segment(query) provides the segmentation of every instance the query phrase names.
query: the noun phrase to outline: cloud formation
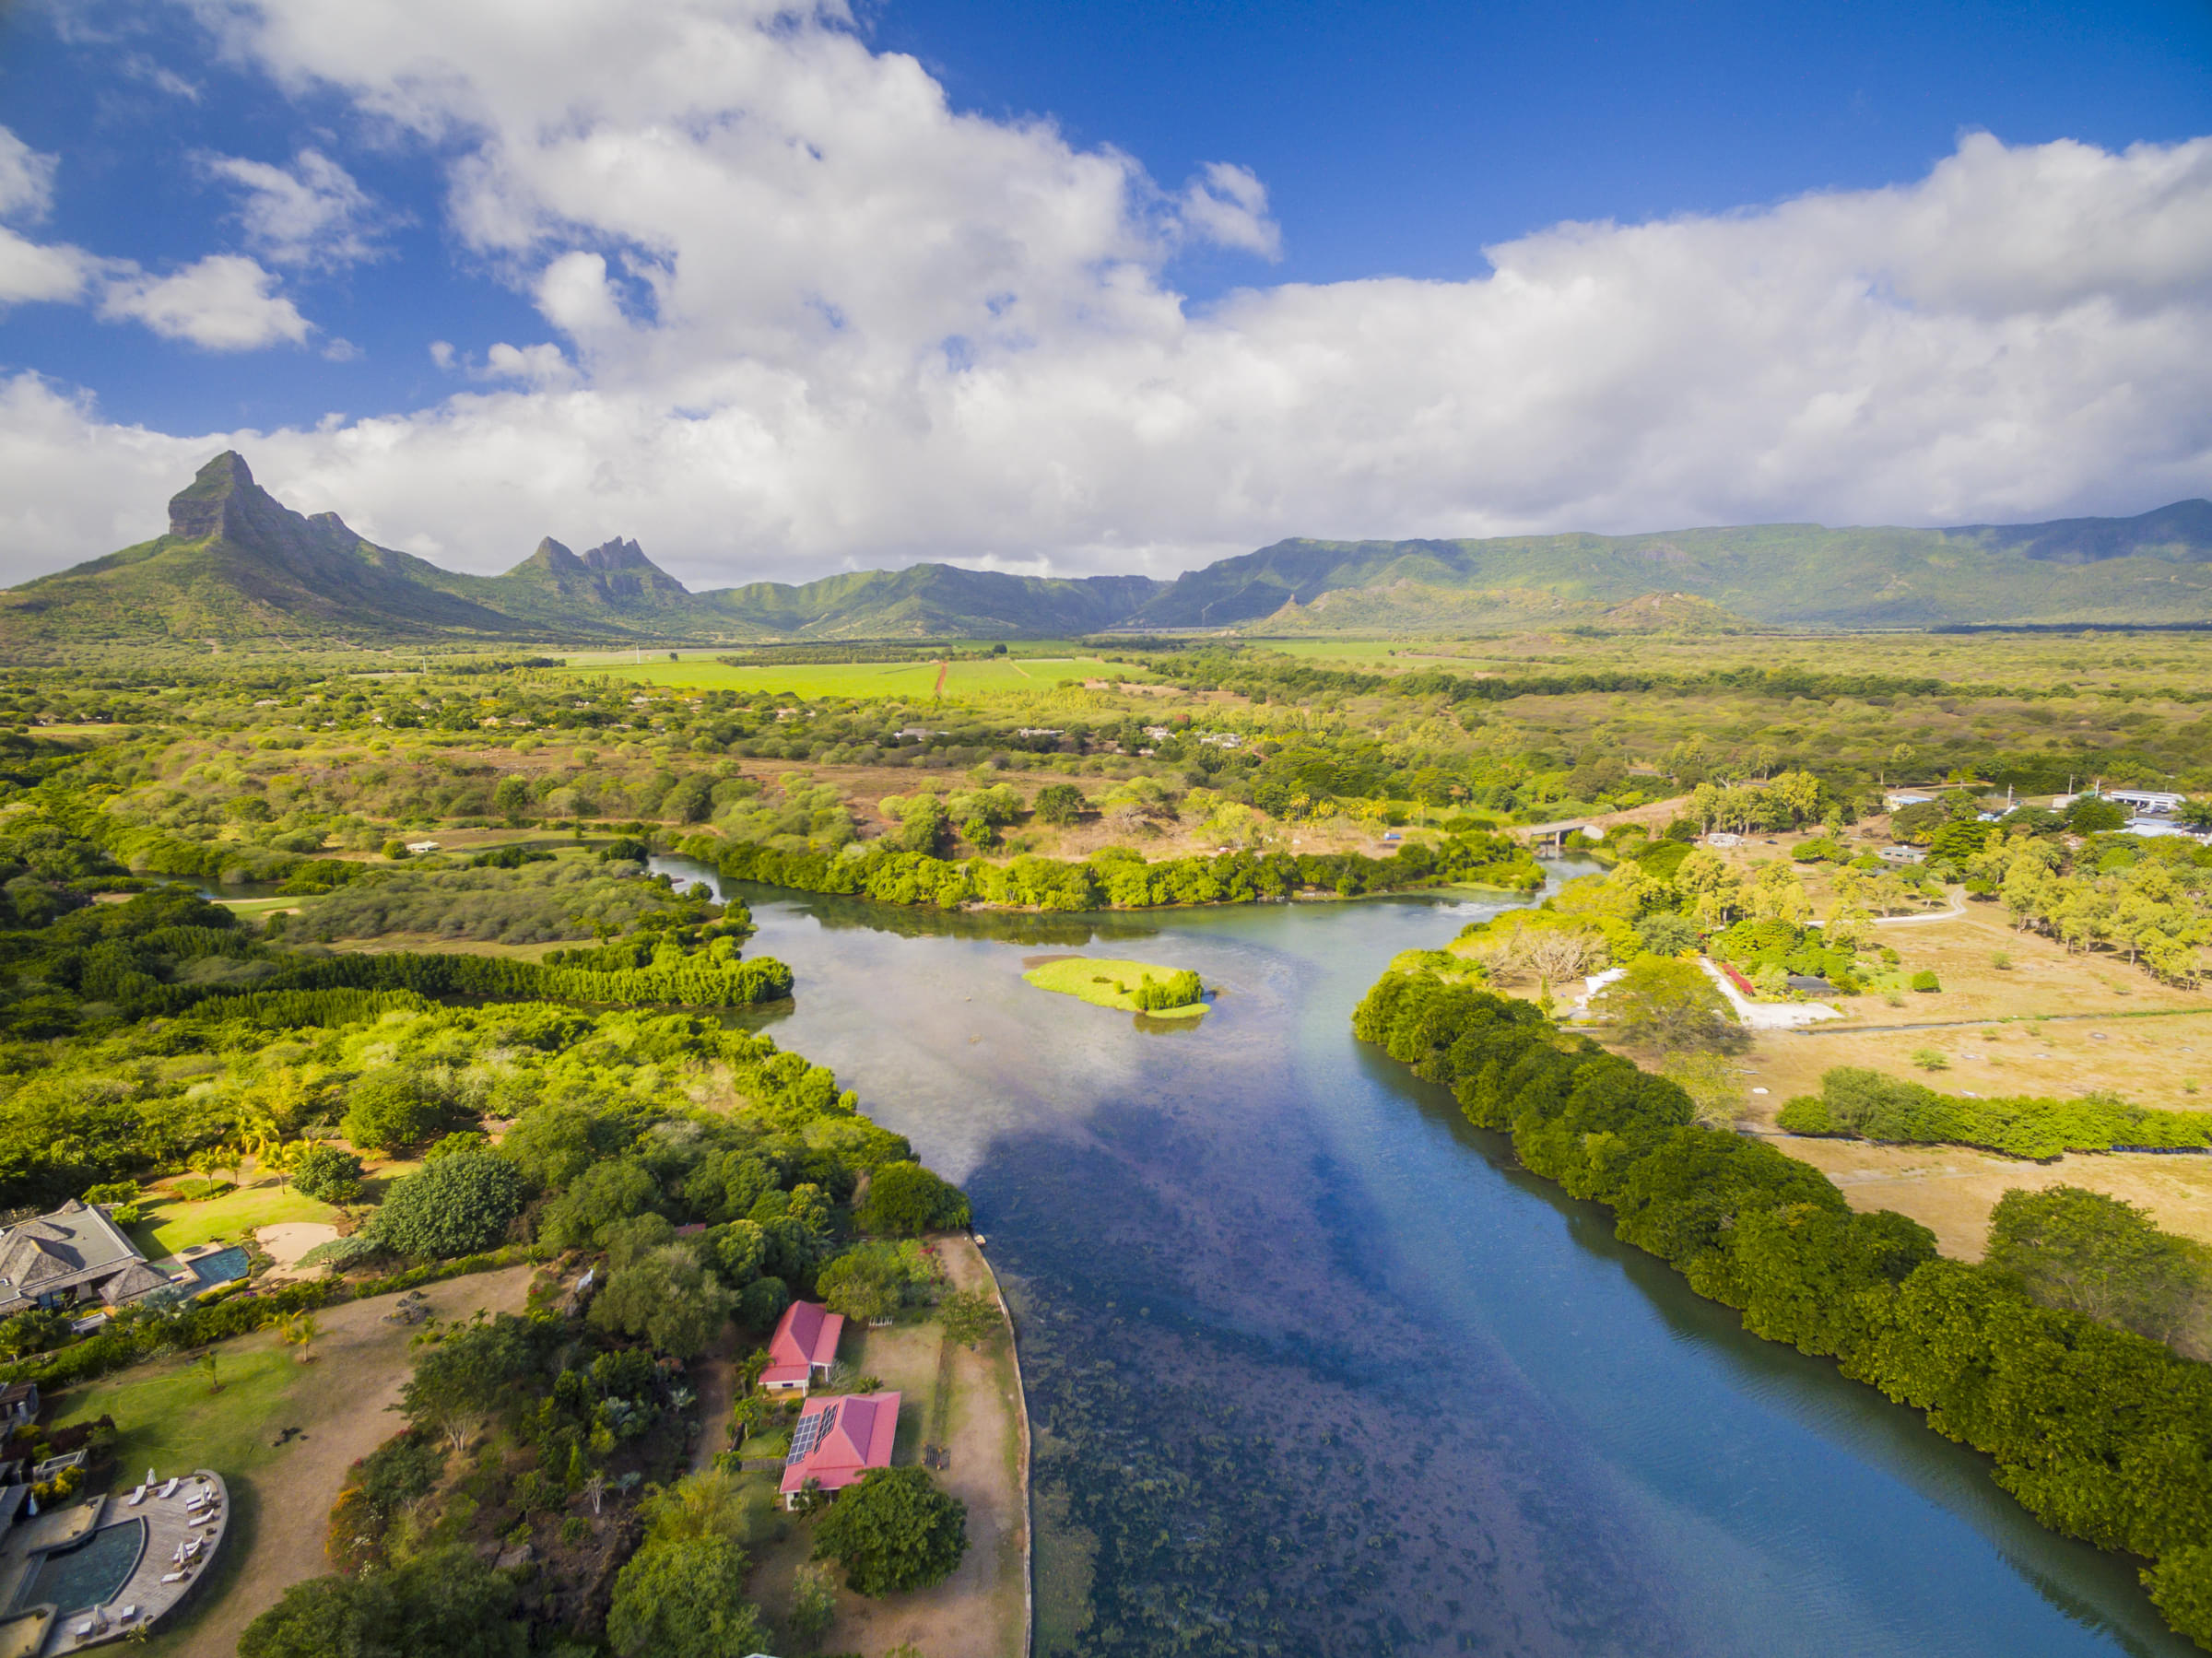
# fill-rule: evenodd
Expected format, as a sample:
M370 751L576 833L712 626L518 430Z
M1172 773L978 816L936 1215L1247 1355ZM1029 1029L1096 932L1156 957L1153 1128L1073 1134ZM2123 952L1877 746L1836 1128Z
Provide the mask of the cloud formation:
M99 307L102 319L137 321L159 335L216 351L249 350L278 343L304 344L311 327L290 300L275 292L277 278L250 257L232 254L207 256L166 276L139 272L117 276L106 285Z
M370 197L345 169L313 148L303 148L288 169L240 157L214 155L203 159L209 173L240 188L246 195L240 216L249 244L274 263L285 265L340 268L378 256L372 236L377 215Z
M434 407L283 432L118 436L80 398L21 379L0 406L0 542L50 568L105 550L115 500L142 500L147 534L184 471L227 442L303 510L335 509L376 538L475 570L503 568L547 532L577 545L629 533L695 585L932 558L1053 570L1172 570L1285 535L1451 535L1767 521L1949 523L2139 509L2212 489L2212 139L2111 152L2074 142L2019 147L1973 135L1918 182L1641 224L1565 224L1487 250L1491 268L1465 281L1256 286L1202 310L1173 289L1176 253L1200 241L1266 259L1281 247L1261 180L1228 162L1170 192L1116 150L1075 148L1049 123L961 115L912 58L872 51L841 9L704 0L619 8L581 0L199 0L229 51L294 90L343 96L366 118L448 155L446 227L454 241L536 306L544 338L423 345L464 383ZM80 504L69 481L19 469L16 420L110 456L116 474ZM236 270L241 312L289 303ZM264 311L262 339L304 338L305 320Z

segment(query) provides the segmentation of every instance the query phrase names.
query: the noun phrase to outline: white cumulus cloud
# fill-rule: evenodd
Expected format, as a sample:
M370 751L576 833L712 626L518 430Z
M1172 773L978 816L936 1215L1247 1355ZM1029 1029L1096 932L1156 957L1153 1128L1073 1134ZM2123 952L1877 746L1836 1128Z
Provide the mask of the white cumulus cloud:
M197 0L233 53L299 93L332 97L447 158L446 229L464 252L529 298L559 338L535 347L451 340L432 357L468 383L434 406L291 431L109 442L93 407L39 382L0 408L0 547L40 569L104 551L115 500L140 500L147 534L191 461L236 441L268 485L387 542L476 570L503 568L547 532L577 545L628 533L696 584L937 558L1068 570L1174 570L1282 536L1455 535L1789 520L1936 523L2136 510L2212 490L2212 139L2125 149L1968 137L1919 180L1641 224L1565 224L1487 249L1490 268L1462 280L1255 285L1201 308L1174 288L1177 252L1200 241L1266 260L1280 250L1263 181L1227 161L1171 192L1118 150L1077 148L1048 123L960 114L914 59L875 51L839 7L761 0L667 0L648 8L568 0ZM9 421L81 428L88 452L117 457L114 485L75 503L82 474L18 466ZM308 328L253 261L238 262L241 340L303 339ZM177 470L154 480L139 461L174 453Z
M372 237L377 213L369 195L345 169L313 148L301 149L288 168L239 157L213 155L202 159L208 172L246 193L240 217L250 246L278 265L344 267L378 255Z
M210 255L164 276L138 271L116 277L106 286L99 304L102 319L137 321L158 334L215 351L248 350L279 343L304 344L311 326L289 300L276 292L277 278L249 256Z

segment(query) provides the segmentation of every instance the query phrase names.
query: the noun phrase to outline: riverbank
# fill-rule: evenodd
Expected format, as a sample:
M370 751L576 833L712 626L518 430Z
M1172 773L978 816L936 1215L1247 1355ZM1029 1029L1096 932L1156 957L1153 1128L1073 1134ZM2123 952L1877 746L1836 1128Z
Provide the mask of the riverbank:
M1392 973L1378 982L1354 1015L1354 1034L1447 1088L1477 1127L1510 1131L1514 1155L1533 1173L1613 1211L1618 1238L1671 1264L1699 1295L1739 1311L1747 1332L1840 1363L1844 1374L1924 1413L1929 1428L1993 1457L1996 1482L2046 1527L2148 1564L2141 1579L2171 1629L2212 1649L2212 1608L2202 1589L2212 1545L2212 1370L2139 1335L2038 1303L2012 1276L1939 1256L1932 1232L1895 1212L1854 1213L1826 1176L1760 1141L1700 1125L1681 1088L1557 1027L1531 1005L1416 975Z

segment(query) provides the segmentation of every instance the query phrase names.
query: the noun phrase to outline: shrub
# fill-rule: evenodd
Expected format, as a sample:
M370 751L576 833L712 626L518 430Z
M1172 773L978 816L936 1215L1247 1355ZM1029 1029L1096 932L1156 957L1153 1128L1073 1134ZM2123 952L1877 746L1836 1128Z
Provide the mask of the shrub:
M497 1242L523 1206L524 1177L513 1165L487 1151L469 1151L444 1158L395 1183L371 1226L378 1241L402 1254L441 1259L486 1250Z
M1922 970L1912 974L1909 982L1909 986L1912 991L1920 993L1936 993L1941 989L1938 977L1933 970Z
M1153 1010L1179 1008L1203 1001L1203 985L1199 975L1194 971L1184 970L1172 973L1164 984L1154 982L1147 974L1131 996L1140 1009Z
M957 1568L967 1545L964 1502L939 1489L925 1469L912 1467L871 1470L841 1495L816 1528L816 1558L833 1559L844 1568L846 1585L858 1593L876 1596L918 1589L944 1581Z
M1915 1050L1912 1055L1912 1062L1916 1067L1929 1071L1948 1069L1948 1061L1943 1053L1930 1047Z

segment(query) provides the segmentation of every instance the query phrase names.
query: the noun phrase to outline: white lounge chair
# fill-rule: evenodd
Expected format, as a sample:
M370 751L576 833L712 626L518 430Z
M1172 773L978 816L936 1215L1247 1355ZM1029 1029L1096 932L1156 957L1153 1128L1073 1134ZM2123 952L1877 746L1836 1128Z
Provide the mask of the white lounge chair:
M156 1496L158 1500L166 1500L172 1497L181 1482L179 1477L173 1476L161 1486Z
M137 1507L142 1504L147 1493L147 1487L141 1483L127 1499L128 1506Z
M161 1575L160 1582L164 1584L171 1584L183 1581L187 1574L181 1570Z
M138 1609L135 1605L121 1606L116 1612L115 1616L117 1622L125 1622L133 1620L137 1617Z

